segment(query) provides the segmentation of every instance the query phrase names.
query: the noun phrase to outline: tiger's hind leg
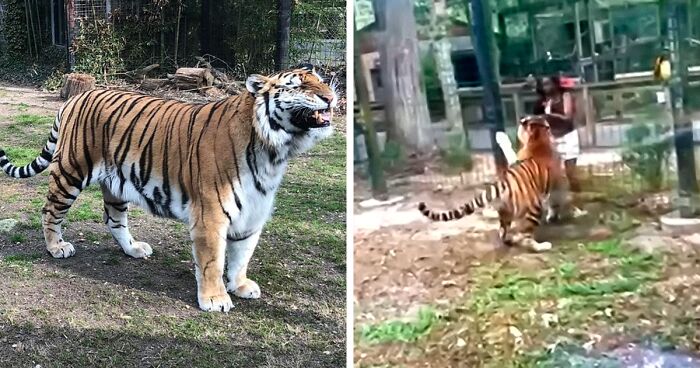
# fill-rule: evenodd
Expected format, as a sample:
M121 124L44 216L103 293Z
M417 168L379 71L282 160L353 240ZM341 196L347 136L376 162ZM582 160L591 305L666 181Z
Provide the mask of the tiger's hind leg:
M54 168L51 172L49 178L49 191L47 197L47 201L42 209L42 224L47 250L55 258L67 258L75 255L75 248L71 243L64 241L61 226L70 208L82 190L82 182L77 178L67 175L61 175L58 169Z
M537 202L527 210L520 234L516 237L514 237L514 241L523 246L536 252L541 252L549 250L553 247L551 242L538 242L534 237L534 233L540 223L542 216L542 202Z
M146 258L152 254L152 248L148 243L135 241L131 235L128 226L127 212L128 210L128 203L121 200L112 194L108 187L103 184L101 186L104 202L104 209L103 220L108 227L114 239L127 255L136 258Z
M512 221L512 211L506 208L502 207L503 208L498 209L499 221L500 221L499 232L499 237L502 242L507 245L512 245L512 235L510 232Z

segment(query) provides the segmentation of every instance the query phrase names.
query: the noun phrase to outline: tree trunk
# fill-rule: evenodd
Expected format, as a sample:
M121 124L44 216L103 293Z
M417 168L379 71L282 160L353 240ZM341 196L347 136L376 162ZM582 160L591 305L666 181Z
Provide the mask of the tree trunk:
M201 10L200 15L200 52L202 55L211 53L211 46L210 39L211 31L210 27L211 23L210 11L211 7L210 2L213 0L202 0L200 10Z
M275 70L281 70L287 68L289 63L290 34L292 5L292 0L278 0L278 16L275 61Z
M462 135L466 138L464 131L462 111L455 78L454 69L451 57L451 45L448 38L446 26L448 22L446 11L446 4L445 0L437 0L434 4L432 15L433 43L432 48L434 59L435 59L444 99L446 116L451 128L451 133Z
M60 98L66 99L84 92L94 89L96 85L96 79L90 75L78 73L73 73L64 75L62 87L60 91Z
M421 71L415 20L413 12L413 2L409 0L382 0L377 3L382 7L380 14L385 17L384 22L386 26L380 53L381 73L385 93L384 102L389 128L389 138L404 144L407 148L420 152L428 151L432 143L430 121L425 94L420 75Z

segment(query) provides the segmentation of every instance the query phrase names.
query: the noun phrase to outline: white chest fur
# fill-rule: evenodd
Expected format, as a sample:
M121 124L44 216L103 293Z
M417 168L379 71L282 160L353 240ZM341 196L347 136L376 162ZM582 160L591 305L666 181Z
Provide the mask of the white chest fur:
M273 165L267 157L259 157L255 165L255 171L249 167L242 171L240 182L234 183L233 187L239 202L240 208L236 215L232 216L232 221L227 233L233 238L244 237L261 229L271 216L275 197L288 163L283 162ZM233 206L238 206L234 201Z

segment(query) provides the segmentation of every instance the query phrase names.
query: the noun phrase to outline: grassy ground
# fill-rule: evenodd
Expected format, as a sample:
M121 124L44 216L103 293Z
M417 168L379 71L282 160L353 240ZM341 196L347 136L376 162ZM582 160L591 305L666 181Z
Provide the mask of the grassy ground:
M670 241L667 252L644 252L616 237L602 241L569 241L557 244L553 251L545 254L521 254L491 262L478 263L469 271L470 285L466 298L451 302L448 306L425 307L411 317L366 324L356 329L357 358L359 367L459 366L476 367L571 367L560 360L567 352L587 347L598 352L629 342L649 341L663 346L696 352L700 350L700 335L697 318L700 302L697 291L700 286L700 255L692 248L676 249Z
M345 362L345 135L339 131L308 154L293 162L277 197L275 213L266 227L248 273L260 284L263 294L260 300L234 299L235 308L228 314L202 313L197 308L190 240L184 225L168 220L155 218L137 209L130 210L130 227L135 238L150 243L155 251L148 260L136 260L124 255L111 238L101 219L102 205L99 190L91 188L81 194L69 215L64 237L76 246L77 255L65 260L54 260L45 250L39 219L47 188L45 175L21 181L0 177L0 219L13 218L20 221L19 227L10 234L0 235L0 366L25 367L39 364L43 367L73 367L88 366L111 367L142 366L175 367L270 366L338 367ZM0 144L16 162L27 162L39 153L52 124L53 105L38 107L21 104L0 104Z

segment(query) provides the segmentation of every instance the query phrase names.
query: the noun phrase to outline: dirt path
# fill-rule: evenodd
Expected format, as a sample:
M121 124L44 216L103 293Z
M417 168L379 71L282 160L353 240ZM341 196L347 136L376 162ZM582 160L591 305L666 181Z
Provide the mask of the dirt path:
M155 251L148 260L136 260L124 255L114 242L101 221L101 196L95 188L84 191L70 210L64 236L76 246L76 256L63 260L55 260L46 252L39 221L40 211L46 194L46 178L42 175L22 181L0 176L0 220L12 219L19 222L10 233L0 233L0 366L17 367L132 367L296 366L313 367L336 367L345 364L345 139L340 132L307 155L293 162L278 195L276 211L266 228L252 261L249 273L261 286L263 297L258 300L234 299L234 310L227 314L201 313L197 307L190 240L185 225L154 217L136 209L130 210L130 228L136 239L150 243ZM0 145L20 161L38 153L52 123L51 118L61 103L53 95L22 88L0 87Z
M692 237L672 237L658 230L649 216L640 212L640 208L620 206L627 198L610 198L618 201L608 203L600 193L589 196L598 199L579 203L590 215L561 224L544 226L537 235L553 241L554 249L545 253L534 253L503 246L496 239L497 219L477 214L455 222L433 223L425 220L416 208L419 201L425 201L437 208L450 208L474 195L469 191L434 192L434 186L413 185L393 188L392 203L368 208L366 183L355 179L355 290L355 365L361 367L571 367L583 361L595 362L610 351L627 346L673 347L691 353L700 351L697 323L687 320L700 311L700 268L700 242ZM653 198L646 194L626 193L633 198Z

